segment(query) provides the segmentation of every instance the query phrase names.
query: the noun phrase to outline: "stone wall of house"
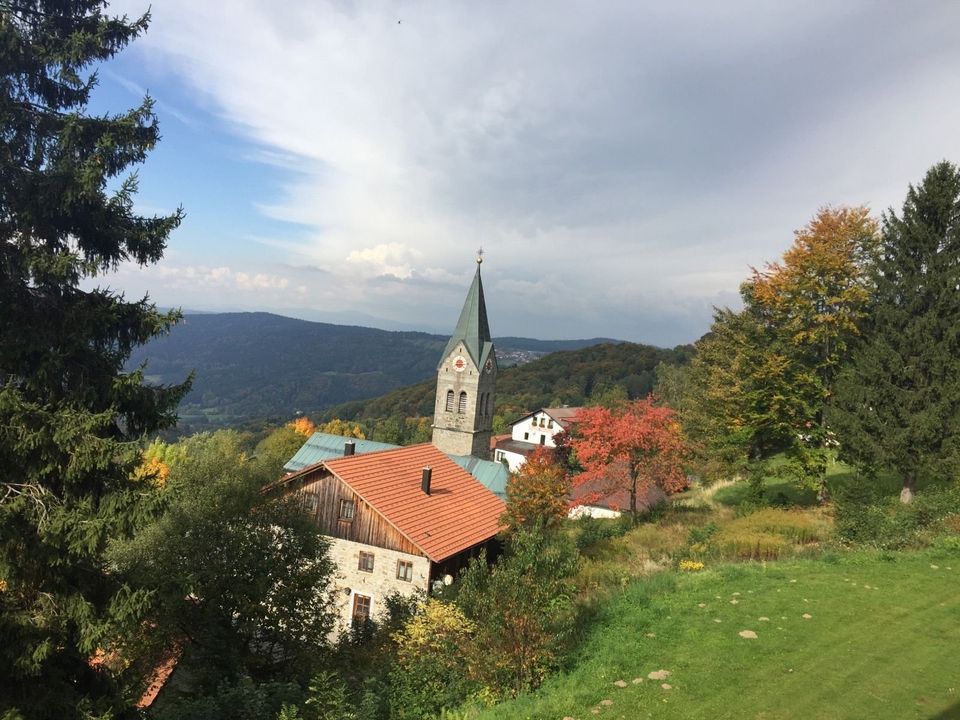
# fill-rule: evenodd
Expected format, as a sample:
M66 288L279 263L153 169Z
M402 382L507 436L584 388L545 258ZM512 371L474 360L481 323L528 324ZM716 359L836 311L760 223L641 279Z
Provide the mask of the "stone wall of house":
M421 590L425 596L428 589L430 566L430 561L425 557L341 539L331 539L330 556L337 568L337 577L335 582L336 604L339 615L339 631L350 628L356 594L367 597L371 600L370 606L371 618L375 620L386 610L384 599L395 592L410 596ZM412 562L412 581L398 579L398 561ZM360 552L374 554L374 565L372 573L359 569Z

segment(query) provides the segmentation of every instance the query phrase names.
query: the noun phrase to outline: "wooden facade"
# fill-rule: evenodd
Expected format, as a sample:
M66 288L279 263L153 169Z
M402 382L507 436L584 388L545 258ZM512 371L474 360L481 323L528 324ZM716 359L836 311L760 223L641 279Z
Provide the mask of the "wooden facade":
M323 467L303 477L301 486L297 491L301 496L304 509L311 516L323 535L425 557L425 553L403 535L381 515L360 498L350 487ZM348 520L340 518L341 499L354 503L353 519Z

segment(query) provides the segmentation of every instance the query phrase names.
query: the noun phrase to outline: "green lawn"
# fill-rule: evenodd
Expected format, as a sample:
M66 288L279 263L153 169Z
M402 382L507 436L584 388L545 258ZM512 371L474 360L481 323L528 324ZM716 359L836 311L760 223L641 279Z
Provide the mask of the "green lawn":
M708 718L805 719L852 718L960 718L960 550L935 549L908 553L860 552L763 564L725 565L690 575L668 571L631 584L603 604L568 673L553 677L537 693L481 711L467 711L466 717L478 720L534 718ZM662 669L671 673L665 680L650 680L648 674ZM757 639L740 638L739 631L755 631Z

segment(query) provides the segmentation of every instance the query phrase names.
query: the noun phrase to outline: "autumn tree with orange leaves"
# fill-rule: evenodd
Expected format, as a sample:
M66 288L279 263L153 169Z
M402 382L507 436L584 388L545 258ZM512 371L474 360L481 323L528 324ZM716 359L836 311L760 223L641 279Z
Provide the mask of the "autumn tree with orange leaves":
M877 247L877 228L866 207L825 207L804 227L797 231L792 245L779 261L755 270L741 286L743 310L717 309L710 332L696 343L697 354L686 371L672 378L686 383L679 406L684 429L690 441L696 465L706 478L743 474L777 452L786 452L791 461L786 467L794 479L826 496L825 473L829 446L835 441L824 419L833 398L838 375L865 320L872 289L866 270ZM671 397L677 394L668 382L664 386Z
M795 233L794 243L784 254L782 263L770 263L762 270L755 270L750 281L752 298L767 320L797 350L799 357L818 377L818 392L824 400L830 397L841 365L848 358L850 342L859 335L860 326L866 317L871 291L865 268L877 245L877 223L869 214L868 208L862 207L821 208L809 224ZM822 421L822 408L818 413L818 421Z
M637 497L656 485L668 495L683 489L687 484L682 465L685 454L684 437L676 414L671 408L655 404L653 395L633 401L615 409L600 407L585 408L578 413L576 421L576 435L573 444L584 472L574 479L574 485L580 486L588 482L596 482L600 496L607 496L619 490L627 490L629 494L629 512L635 524L637 517Z
M815 486L822 501L825 497L826 448L833 440L825 420L825 412L832 399L840 369L849 357L851 344L859 335L871 295L871 288L866 268L877 247L879 228L866 207L822 207L808 225L796 232L793 245L785 252L782 262L769 264L762 270L754 270L752 278L744 285L744 296L756 314L777 339L767 347L766 355L778 355L777 361L792 368L791 376L796 379L791 389L799 406L807 408L806 415L794 430L790 451L802 479ZM781 393L772 391L769 398L779 397Z
M554 526L566 516L570 483L564 468L558 464L551 449L539 446L511 476L506 488L507 500L506 524L512 529L520 527L531 527L539 523L545 526Z

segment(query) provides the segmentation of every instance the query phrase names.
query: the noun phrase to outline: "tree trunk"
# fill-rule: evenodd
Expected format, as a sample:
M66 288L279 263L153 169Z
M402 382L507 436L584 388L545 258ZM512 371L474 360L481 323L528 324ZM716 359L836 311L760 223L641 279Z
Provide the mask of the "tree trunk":
M903 486L901 491L900 498L901 503L907 504L911 502L914 496L915 481L916 481L915 473L911 471L904 476Z
M826 482L826 475L824 474L818 480L817 501L819 505L825 505L829 500L830 494Z
M632 522L632 525L636 526L637 522L637 500L636 496L637 486L637 472L633 466L631 466L630 471L631 476L630 491L630 510Z

